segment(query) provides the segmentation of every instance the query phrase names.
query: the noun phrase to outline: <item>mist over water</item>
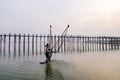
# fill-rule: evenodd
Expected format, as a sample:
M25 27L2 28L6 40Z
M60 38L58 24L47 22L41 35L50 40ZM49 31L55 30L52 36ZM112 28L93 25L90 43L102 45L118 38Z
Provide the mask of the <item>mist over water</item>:
M48 79L57 80L119 80L120 78L119 76L120 72L120 68L119 70L120 64L119 65L120 57L120 52L119 50L117 51L109 51L91 52L84 52L86 53L74 52L53 54L51 63L45 64L40 64L40 61L44 61L45 60L45 56L44 55L40 55L28 56L28 55L16 57L11 56L10 58L6 56L1 56L0 59L0 79L3 80L8 80L6 79L13 80L21 80L25 79L30 80L50 80Z
M8 36L7 38L3 37L3 39L0 43L0 80L49 80L119 80L120 71L119 66L120 68L119 60L120 62L120 51L120 47L119 38L113 38L109 40L109 38L106 38L86 37L82 36L84 37L73 37L67 38L54 37L53 39L55 43L59 38L60 38L59 45L57 43L56 49L53 50L57 50L57 47L61 44L62 39L64 40L63 45L58 53L53 53L52 60L52 61L47 64L41 64L39 63L45 61L44 48L45 43L47 43L47 37L34 37L30 37L29 41L27 37L22 37L19 41L19 37L15 38L13 37L12 36L10 42Z

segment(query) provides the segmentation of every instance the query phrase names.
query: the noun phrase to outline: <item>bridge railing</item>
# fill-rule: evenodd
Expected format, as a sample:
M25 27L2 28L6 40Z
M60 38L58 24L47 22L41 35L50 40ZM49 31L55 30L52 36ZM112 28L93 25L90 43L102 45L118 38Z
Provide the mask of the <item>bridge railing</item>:
M52 41L54 45L58 40L58 44L56 44L53 50L56 51L57 51L58 47L61 46L60 51L61 52L67 52L76 51L80 52L91 51L113 50L118 50L120 47L120 37L101 36L94 36L96 37L88 36L84 36L78 35L80 36L75 36L71 35L67 36L53 35L55 36L51 36L53 41ZM29 54L35 55L42 54L44 53L44 49L45 45L48 41L50 36L49 35L45 35L44 33L44 35L40 34L41 35L35 34L0 34L0 55L4 55L8 54L10 55L12 54L21 56L19 55L31 55ZM62 43L62 47L61 45Z

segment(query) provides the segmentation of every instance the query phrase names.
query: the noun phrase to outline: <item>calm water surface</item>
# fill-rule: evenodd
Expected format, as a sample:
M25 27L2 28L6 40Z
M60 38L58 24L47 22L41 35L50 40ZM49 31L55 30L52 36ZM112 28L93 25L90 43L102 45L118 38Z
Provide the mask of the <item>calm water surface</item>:
M91 52L81 53L77 52L63 53L53 54L52 60L50 63L46 64L40 64L40 61L44 61L45 60L45 56L43 55L37 55L31 56L33 55L27 56L15 56L17 57L11 56L0 56L0 80L120 80L120 51L103 51L99 52Z

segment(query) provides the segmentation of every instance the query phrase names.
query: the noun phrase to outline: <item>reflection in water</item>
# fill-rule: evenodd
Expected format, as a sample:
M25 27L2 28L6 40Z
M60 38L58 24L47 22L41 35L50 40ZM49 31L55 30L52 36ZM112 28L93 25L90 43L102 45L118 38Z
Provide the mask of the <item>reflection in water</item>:
M50 66L52 66L51 63L47 63L45 69L45 80L64 80L62 73L57 69L54 69Z

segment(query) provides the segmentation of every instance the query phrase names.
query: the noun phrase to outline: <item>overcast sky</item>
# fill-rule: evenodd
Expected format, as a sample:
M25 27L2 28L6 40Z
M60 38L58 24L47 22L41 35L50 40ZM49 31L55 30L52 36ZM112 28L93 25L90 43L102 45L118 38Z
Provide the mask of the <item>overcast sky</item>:
M68 34L79 35L90 35L88 36L95 35L116 36L120 36L120 0L0 0L0 33L17 33L44 34L48 34L49 32L49 25L52 25L53 27L53 34L61 34L65 28L69 23L70 27Z

